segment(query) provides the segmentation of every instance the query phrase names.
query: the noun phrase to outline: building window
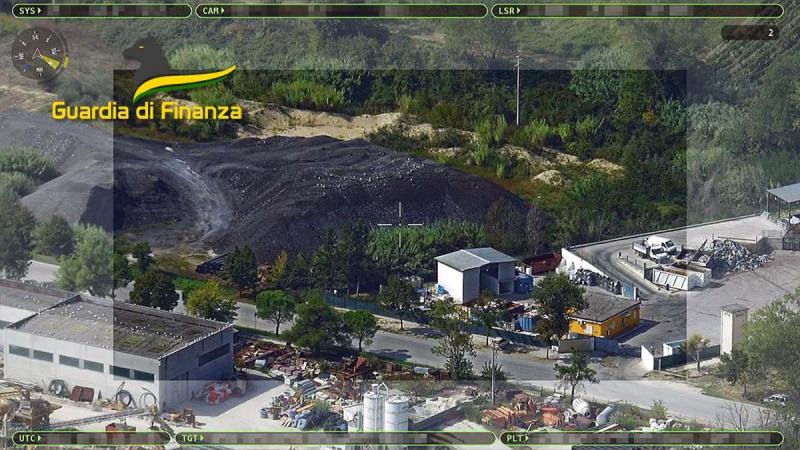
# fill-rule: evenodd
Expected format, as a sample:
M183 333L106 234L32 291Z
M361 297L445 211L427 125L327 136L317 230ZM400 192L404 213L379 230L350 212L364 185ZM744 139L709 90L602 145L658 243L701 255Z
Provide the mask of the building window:
M83 363L83 367L84 369L101 373L104 372L104 366L102 363L94 362L95 361L84 360Z
M110 372L115 376L125 378L132 378L130 369L122 367L112 365L111 367L110 365Z
M133 373L133 379L136 380L142 381L153 382L154 380L154 375L150 373L134 370Z
M38 360L50 362L53 362L54 357L53 353L46 352L37 350L33 350L33 358Z
M79 359L63 355L59 355L59 363L62 365L74 367L79 368L80 366L80 361Z
M229 351L230 346L228 343L223 345L203 354L198 356L198 365L202 366L224 355L229 354L230 350Z
M30 357L30 349L27 348L14 345L10 345L9 350L10 354L13 354L19 356Z

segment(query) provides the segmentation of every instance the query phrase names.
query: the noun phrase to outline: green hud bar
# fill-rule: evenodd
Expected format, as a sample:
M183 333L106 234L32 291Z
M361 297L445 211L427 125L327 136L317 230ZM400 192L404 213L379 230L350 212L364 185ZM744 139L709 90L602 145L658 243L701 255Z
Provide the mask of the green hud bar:
M129 432L125 431L111 432L52 431L23 431L15 433L12 437L12 441L15 446L55 446L84 448L94 446L112 447L151 446L163 446L169 443L171 438L168 432Z
M451 18L482 18L488 14L488 8L482 4L437 4L433 3L419 4L387 4L374 3L364 4L326 4L320 3L292 4L206 4L201 3L195 9L197 16L203 18L280 18L303 19L358 19L362 18L379 19L428 19Z
M284 449L293 446L314 446L333 445L350 446L360 445L383 446L391 445L404 446L477 446L486 447L492 445L497 438L490 432L450 432L428 431L380 432L317 432L313 431L295 432L198 432L181 432L176 435L176 441L179 445L206 446L246 445L251 446L279 446Z
M547 446L582 445L647 447L652 446L736 446L769 447L780 446L783 442L783 436L780 432L770 431L699 431L619 432L614 431L606 432L505 432L501 434L500 441L504 444L510 446Z
M192 10L188 4L144 3L118 3L110 4L96 3L78 4L60 3L56 4L34 3L17 3L12 8L12 13L16 18L43 19L54 19L58 18L73 19L93 19L97 18L138 19L169 18L187 18L191 16Z
M654 19L689 19L778 18L782 17L784 12L782 5L776 3L768 4L703 3L673 3L598 3L594 4L578 3L550 3L546 4L497 4L492 7L492 15L497 18L540 19L611 19L615 18Z

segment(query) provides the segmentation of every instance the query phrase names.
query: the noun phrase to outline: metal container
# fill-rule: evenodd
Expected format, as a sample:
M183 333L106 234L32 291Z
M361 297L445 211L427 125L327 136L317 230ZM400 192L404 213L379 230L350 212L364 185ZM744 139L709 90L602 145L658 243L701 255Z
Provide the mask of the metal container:
M388 392L388 388L382 391L380 387L386 387L373 383L371 391L364 394L363 399L363 431L383 431L384 423L385 404Z
M407 431L409 414L408 408L409 404L409 398L403 395L399 395L388 398L385 405L385 414L384 431Z

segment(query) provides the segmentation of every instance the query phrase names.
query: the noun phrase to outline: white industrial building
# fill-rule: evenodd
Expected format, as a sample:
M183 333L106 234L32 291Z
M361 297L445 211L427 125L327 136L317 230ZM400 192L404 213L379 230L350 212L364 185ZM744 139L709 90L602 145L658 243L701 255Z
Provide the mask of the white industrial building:
M437 267L438 285L442 287L446 293L450 295L456 303L462 303L477 299L482 291L486 290L496 295L510 294L514 292L515 270L516 259L492 248L475 248L473 249L464 249L436 257Z
M202 390L208 382L230 378L233 374L233 330L231 325L134 305L32 286L0 279L0 311L4 322L0 331L5 362L4 378L48 387L53 380L62 380L69 389L79 386L93 389L96 397L110 398L121 388L130 393L137 404L146 392L154 393L160 406L175 407L192 398L192 393Z

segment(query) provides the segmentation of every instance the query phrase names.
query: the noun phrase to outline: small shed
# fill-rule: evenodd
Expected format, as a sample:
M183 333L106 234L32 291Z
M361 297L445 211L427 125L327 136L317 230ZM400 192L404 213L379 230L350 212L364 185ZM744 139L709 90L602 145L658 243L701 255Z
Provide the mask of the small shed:
M767 211L771 213L776 210L778 218L782 218L787 217L798 210L800 206L800 183L797 183L785 186L768 190L767 201Z

